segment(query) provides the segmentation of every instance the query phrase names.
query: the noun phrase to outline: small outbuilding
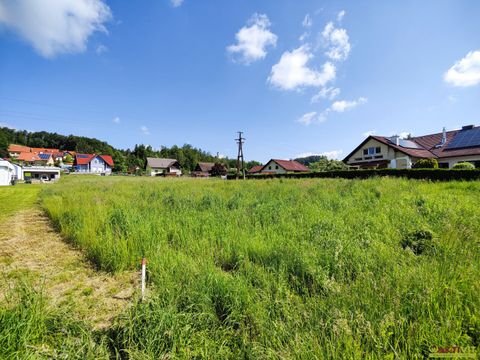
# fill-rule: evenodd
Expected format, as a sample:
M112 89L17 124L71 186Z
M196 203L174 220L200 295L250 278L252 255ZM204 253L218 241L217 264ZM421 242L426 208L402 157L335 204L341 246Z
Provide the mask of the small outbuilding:
M60 179L60 175L61 169L57 167L49 166L32 166L30 167L23 167L23 177L25 181L37 180L42 181L50 181L54 182Z

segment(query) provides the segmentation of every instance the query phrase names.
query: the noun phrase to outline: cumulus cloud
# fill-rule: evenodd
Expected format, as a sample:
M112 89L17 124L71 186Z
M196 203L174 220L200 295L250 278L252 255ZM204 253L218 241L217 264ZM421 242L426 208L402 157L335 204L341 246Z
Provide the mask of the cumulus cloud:
M112 119L113 123L118 124L120 123L120 119L118 116Z
M149 129L145 126L141 126L140 128L141 132L145 135L150 135L150 133Z
M238 60L246 64L265 58L267 54L267 48L270 46L275 48L277 41L277 35L271 32L270 29L271 24L268 18L265 14L259 14L255 13L249 20L246 25L239 30L235 36L237 43L227 47L227 52L235 56L238 56Z
M307 126L313 123L321 123L325 121L327 117L328 109L327 110L321 113L319 113L315 111L306 113L296 120L296 122L300 123L306 126Z
M346 29L340 28L336 28L333 23L334 22L329 22L325 27L321 34L325 45L327 49L325 55L331 59L337 61L343 61L347 59L349 55L351 48L349 41L349 37Z
M308 63L314 56L307 45L303 45L291 52L287 51L283 53L278 63L272 67L268 82L277 87L284 90L292 90L304 87L321 87L325 85L336 78L336 68L331 62L325 62L320 71L307 67Z
M454 86L459 87L467 87L476 85L480 84L480 50L469 52L466 56L455 63L444 75L444 81Z
M330 87L323 87L317 94L312 97L311 102L313 103L318 102L322 99L332 100L336 98L340 93L342 91L338 88Z
M179 7L183 4L184 0L170 0L171 3L173 7Z
M105 23L112 18L110 8L101 0L44 0L40 1L22 0L0 2L0 24L14 31L31 44L40 55L50 58L63 53L78 53L86 50L88 38L97 31L106 32Z
M361 97L356 100L349 101L345 100L335 101L330 107L331 111L338 112L342 113L343 112L350 110L358 106L367 102L367 98Z
M306 113L295 121L307 126L311 124L317 123L321 123L326 121L330 113L333 112L342 113L348 110L350 110L358 106L367 102L367 98L361 97L356 100L349 101L345 100L336 101L329 107L319 113L315 111Z

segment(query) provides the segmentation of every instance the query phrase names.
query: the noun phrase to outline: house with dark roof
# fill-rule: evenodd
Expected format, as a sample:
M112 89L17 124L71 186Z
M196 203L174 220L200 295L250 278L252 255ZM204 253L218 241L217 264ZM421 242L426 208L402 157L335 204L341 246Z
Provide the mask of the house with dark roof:
M198 162L192 174L192 176L197 177L205 177L222 175L227 173L227 169L225 165L221 163L205 162Z
M264 165L256 165L254 166L248 170L248 174L253 174L258 173L262 170L263 166Z
M175 159L161 158L157 158L147 157L146 169L148 174L151 176L181 176L182 174L181 168L179 162Z
M73 167L74 171L79 173L98 174L102 174L107 175L111 174L114 163L112 157L108 155L84 154L77 154L75 155Z
M411 168L414 163L420 159L436 158L441 168L452 168L456 163L465 161L473 163L476 167L480 167L480 126L468 125L458 130L446 131L444 127L443 132L404 139L398 136L385 137L370 135L348 155L343 160L347 165L358 168Z
M309 172L310 170L309 168L296 161L292 160L272 159L266 163L259 172L261 173L274 174L288 173L297 172Z

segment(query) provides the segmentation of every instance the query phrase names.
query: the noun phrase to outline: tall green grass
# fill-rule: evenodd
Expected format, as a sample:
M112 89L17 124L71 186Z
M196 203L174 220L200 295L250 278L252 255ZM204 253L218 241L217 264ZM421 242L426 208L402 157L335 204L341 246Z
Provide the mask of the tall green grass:
M30 283L17 279L14 286L12 286L2 299L0 309L0 359L109 359L111 354L106 337L94 334L83 324L73 319L70 315L47 306L48 302L42 291L34 288Z
M387 178L366 180L279 180L236 182L193 180L129 178L71 178L42 192L42 204L67 240L84 249L90 261L99 268L112 272L137 268L141 257L148 257L149 280L153 290L148 302L135 305L120 319L110 335L113 346L122 356L136 358L286 358L424 358L432 346L480 346L480 182L436 183ZM427 251L414 251L404 244L419 234L429 234Z

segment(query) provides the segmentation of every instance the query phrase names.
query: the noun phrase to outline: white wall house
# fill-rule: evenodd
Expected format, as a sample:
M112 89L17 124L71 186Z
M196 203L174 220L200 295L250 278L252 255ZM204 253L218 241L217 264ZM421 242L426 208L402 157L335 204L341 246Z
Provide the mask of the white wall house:
M146 167L147 173L151 176L155 176L174 175L179 176L183 174L181 170L180 165L176 159L158 158L147 157L147 162Z
M13 165L9 162L5 160L0 160L0 186L4 186L11 185L12 180L14 177L15 173L15 169Z
M412 167L413 164L420 159L437 159L440 168L452 168L456 163L465 161L470 162L478 168L480 167L480 126L467 125L458 130L446 131L444 127L442 132L427 135L412 137L404 139L398 136L385 137L383 136L369 136L346 157L343 161L348 165L358 168L390 168L403 169Z

